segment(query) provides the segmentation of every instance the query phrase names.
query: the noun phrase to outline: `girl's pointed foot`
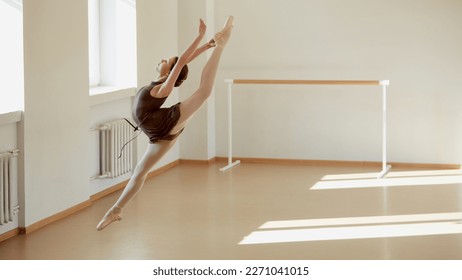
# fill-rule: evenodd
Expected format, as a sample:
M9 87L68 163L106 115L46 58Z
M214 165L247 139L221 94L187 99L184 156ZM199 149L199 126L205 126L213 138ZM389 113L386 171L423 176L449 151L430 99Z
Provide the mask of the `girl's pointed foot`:
M234 26L234 18L233 16L229 16L227 19L223 28L223 30L225 30Z
M233 16L229 16L225 23L224 27L223 28L220 32L216 33L214 37L214 41L215 41L217 46L225 46L228 41L231 34L232 29L234 25L234 20Z
M99 231L103 230L105 228L113 222L122 220L122 215L121 217L122 209L121 207L114 206L106 213L102 220L98 224L96 229Z

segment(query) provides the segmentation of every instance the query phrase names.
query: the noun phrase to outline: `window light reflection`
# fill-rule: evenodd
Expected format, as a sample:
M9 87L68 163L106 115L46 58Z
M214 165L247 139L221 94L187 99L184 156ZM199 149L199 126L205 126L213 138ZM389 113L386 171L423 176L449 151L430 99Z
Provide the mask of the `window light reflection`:
M359 188L386 187L403 186L439 185L452 184L462 184L462 170L458 169L454 169L452 170L438 170L416 171L390 172L385 178L377 179L375 173L344 174L328 175L324 176L321 180L312 186L311 190L334 189Z
M455 234L462 234L462 212L456 212L454 213L442 213L407 215L383 216L342 218L324 219L301 220L281 221L272 221L264 224L256 231L243 238L239 245L299 242L358 239L402 237Z

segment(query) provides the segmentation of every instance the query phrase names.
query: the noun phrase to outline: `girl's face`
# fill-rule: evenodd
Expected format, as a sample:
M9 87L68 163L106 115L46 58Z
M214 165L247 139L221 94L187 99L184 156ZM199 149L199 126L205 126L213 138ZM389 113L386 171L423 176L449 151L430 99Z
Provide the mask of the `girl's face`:
M174 57L172 57L168 59L167 60L163 59L158 64L156 68L157 72L159 73L159 77L169 76L168 75L176 58Z

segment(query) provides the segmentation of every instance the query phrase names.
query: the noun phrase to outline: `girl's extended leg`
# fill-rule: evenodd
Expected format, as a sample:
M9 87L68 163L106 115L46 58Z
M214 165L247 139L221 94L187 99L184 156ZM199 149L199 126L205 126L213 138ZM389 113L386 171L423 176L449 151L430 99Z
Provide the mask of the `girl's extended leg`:
M233 17L229 17L225 24L223 30L215 35L216 46L213 50L212 54L203 69L201 75L201 79L199 87L191 96L184 101L181 102L180 107L181 116L177 124L172 131L172 135L182 130L194 114L208 98L211 94L214 84L215 79L221 56L232 31L233 23Z
M127 185L119 198L113 206L109 210L97 226L97 230L99 231L103 229L113 222L121 220L122 210L126 205L142 187L150 170L170 149L176 142L177 138L171 141L160 141L155 144L149 144L145 153L140 161L135 168L131 177Z

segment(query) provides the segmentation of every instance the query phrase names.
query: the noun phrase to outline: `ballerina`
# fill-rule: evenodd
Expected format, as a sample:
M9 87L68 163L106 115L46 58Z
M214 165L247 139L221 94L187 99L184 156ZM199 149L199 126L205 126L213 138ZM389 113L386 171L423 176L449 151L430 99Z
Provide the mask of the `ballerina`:
M141 88L137 93L134 101L133 118L139 127L149 137L149 143L145 153L136 166L130 179L117 201L107 212L97 226L99 232L112 223L122 219L122 210L142 187L151 168L173 147L182 131L190 120L212 93L214 82L222 53L230 37L235 19L230 15L221 31L215 34L214 38L203 45L199 46L206 32L206 25L201 18L199 26L199 34L190 45L180 56L162 60L157 66L158 78L150 84ZM188 76L188 63L210 48L214 48L212 53L202 71L199 88L188 98L168 108L160 108L175 87L179 87Z

